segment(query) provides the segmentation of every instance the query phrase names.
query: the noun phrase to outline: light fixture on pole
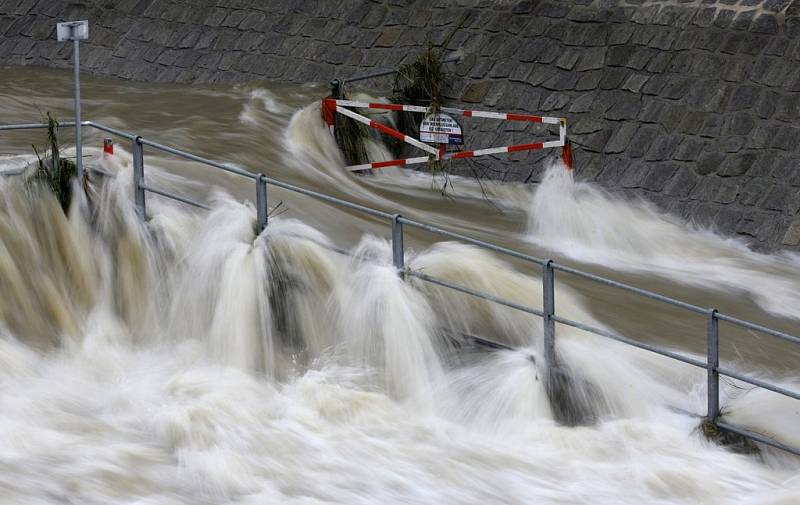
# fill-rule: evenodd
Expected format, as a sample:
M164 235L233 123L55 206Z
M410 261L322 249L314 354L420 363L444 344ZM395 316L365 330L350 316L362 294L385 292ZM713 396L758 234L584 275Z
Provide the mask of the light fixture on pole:
M79 59L80 61L79 45L79 41L88 39L89 33L89 29L88 20L57 23L57 41L63 41L72 40L74 49L73 53L74 69L75 130L76 138L76 165L78 178L81 182L84 176L82 161L81 117Z

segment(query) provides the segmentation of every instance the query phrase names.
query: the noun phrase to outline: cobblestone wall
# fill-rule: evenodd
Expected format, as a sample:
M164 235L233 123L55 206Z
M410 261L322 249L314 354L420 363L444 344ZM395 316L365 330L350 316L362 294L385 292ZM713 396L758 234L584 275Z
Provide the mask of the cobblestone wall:
M258 80L319 82L397 66L426 44L441 45L452 31L448 49L462 49L467 57L455 68L456 78L448 94L452 100L482 108L567 116L575 144L578 175L618 192L647 199L669 211L730 234L745 235L761 248L796 247L800 244L800 127L800 0L614 0L524 1L321 0L0 0L0 57L3 64L69 67L70 46L54 42L54 23L60 20L91 19L91 38L82 53L84 66L93 73L147 81L218 83ZM542 174L541 153L508 155L485 166L462 165L460 170L477 170L489 177L536 182ZM470 123L466 136L488 146L530 141L536 131L511 123Z

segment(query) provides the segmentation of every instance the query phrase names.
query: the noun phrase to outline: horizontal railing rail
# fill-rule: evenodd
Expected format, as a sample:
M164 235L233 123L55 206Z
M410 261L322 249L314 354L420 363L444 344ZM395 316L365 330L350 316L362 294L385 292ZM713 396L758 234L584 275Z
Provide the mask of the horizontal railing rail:
M137 135L90 121L82 121L81 124L131 141L133 158L134 198L137 211L143 220L147 217L145 195L148 192L202 209L211 209L206 204L150 186L144 180L144 146L253 180L256 184L256 210L259 233L267 227L269 217L266 187L270 185L390 221L394 267L403 275L482 299L542 318L544 325L544 359L548 366L555 365L555 339L556 323L604 337L684 363L707 371L707 412L705 418L723 429L788 452L800 456L800 448L792 447L766 436L720 420L719 391L719 376L725 376L800 401L799 393L719 365L719 321L772 336L791 343L800 344L800 337L721 313L715 309L703 307L541 258L426 223L405 218L397 214L372 208L312 190L190 153ZM610 330L575 321L555 314L555 286L554 279L556 270L597 283L622 290L707 317L707 352L705 361L658 346L639 341ZM543 306L541 310L407 268L404 261L403 229L404 225L542 266ZM15 125L0 125L0 131L48 128L47 124L31 123ZM346 250L332 246L323 245L346 255ZM61 122L60 126L74 126L75 122Z

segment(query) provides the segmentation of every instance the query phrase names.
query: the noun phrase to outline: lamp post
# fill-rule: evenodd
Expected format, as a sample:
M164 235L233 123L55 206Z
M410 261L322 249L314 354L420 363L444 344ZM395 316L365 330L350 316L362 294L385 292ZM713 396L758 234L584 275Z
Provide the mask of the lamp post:
M88 20L57 23L57 41L65 41L69 40L73 41L74 83L74 94L76 149L76 162L77 174L79 181L82 181L84 175L82 161L81 115L80 88L80 64L79 66L80 54L79 41L88 39L89 31Z

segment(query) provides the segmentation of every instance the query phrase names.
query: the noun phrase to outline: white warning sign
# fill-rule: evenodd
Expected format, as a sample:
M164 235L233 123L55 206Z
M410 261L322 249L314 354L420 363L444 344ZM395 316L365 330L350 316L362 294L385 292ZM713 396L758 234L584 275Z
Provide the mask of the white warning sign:
M425 117L420 126L420 140L427 143L457 145L463 144L463 137L462 128L456 120L447 114L441 113Z

